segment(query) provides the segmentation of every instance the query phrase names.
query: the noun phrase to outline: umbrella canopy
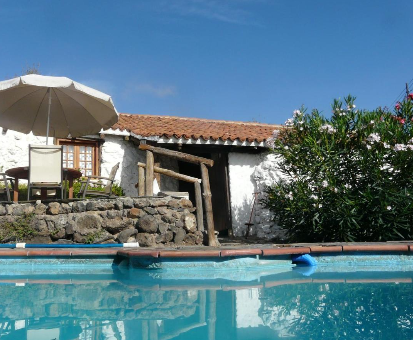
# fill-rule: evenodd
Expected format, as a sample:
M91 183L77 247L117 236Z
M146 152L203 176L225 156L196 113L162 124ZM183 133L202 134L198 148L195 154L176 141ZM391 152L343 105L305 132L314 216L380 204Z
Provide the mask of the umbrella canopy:
M101 128L108 129L118 121L118 114L110 96L65 77L56 77L36 75L27 75L0 82L0 126L4 128L18 131L26 134L32 131L34 135L65 138L69 136L78 137L99 132Z

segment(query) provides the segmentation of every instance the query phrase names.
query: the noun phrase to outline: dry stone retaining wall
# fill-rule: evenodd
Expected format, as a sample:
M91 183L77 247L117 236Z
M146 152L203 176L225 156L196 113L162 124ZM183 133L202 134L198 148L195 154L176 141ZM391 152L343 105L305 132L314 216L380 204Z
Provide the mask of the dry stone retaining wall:
M0 242L5 243L22 242L37 243L115 243L138 242L142 246L202 245L203 233L197 230L196 219L194 213L195 209L189 200L169 197L157 198L136 198L124 197L113 199L97 199L64 203L53 202L45 204L39 201L35 203L0 205Z

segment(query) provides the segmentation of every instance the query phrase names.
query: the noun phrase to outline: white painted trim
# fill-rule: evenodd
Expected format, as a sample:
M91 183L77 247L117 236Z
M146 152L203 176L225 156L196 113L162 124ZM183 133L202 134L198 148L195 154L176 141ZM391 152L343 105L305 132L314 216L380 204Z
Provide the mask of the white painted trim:
M255 141L251 142L246 141L240 141L238 138L233 141L228 139L226 140L220 140L222 139L215 140L211 138L206 140L200 138L196 139L192 138L187 139L182 137L179 138L173 137L170 138L161 136L144 136L125 130L122 131L118 129L115 130L111 129L107 130L101 130L100 134L101 133L110 135L125 136L130 136L136 138L140 140L145 140L154 141L160 144L175 144L198 145L212 145L235 146L260 147L266 147L265 142L259 142Z
M105 130L101 129L100 134L118 135L119 136L129 136L132 134L127 130L126 129L124 130L117 129L115 130L110 128L110 129Z
M261 147L265 147L265 143L256 141L252 142L244 141L240 141L238 138L233 141L229 140L230 139L224 140L219 139L215 140L211 139L205 140L201 138L198 139L190 138L191 139L171 137L173 138L160 137L157 142L160 144L176 144L199 145L215 145L234 146L238 146Z
M139 243L138 242L135 242L131 243L123 243L123 247L126 248L135 248L139 247Z

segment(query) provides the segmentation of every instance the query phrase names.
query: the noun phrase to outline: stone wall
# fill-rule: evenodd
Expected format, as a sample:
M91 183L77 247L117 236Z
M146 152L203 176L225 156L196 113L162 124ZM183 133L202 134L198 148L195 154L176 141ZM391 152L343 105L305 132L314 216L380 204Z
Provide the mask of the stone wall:
M191 201L169 197L159 198L135 198L125 197L113 199L97 199L64 203L53 202L45 204L38 201L34 203L0 205L0 242L5 243L23 242L34 243L114 243L139 242L141 247L150 246L202 245L203 233L197 230L196 219Z

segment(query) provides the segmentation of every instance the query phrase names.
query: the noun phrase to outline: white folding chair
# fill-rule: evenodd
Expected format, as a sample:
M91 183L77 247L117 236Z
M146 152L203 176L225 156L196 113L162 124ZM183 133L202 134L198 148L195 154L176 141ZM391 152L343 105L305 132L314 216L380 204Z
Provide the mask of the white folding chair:
M50 145L29 145L29 167L28 190L28 200L30 200L31 189L48 189L46 188L60 189L62 200L63 198L63 157L62 146Z
M13 178L9 178L5 173L0 173L0 183L3 182L3 187L0 187L0 196L2 199L5 194L8 202L12 201L11 200L11 193L13 193L14 182ZM10 186L11 184L11 188Z

